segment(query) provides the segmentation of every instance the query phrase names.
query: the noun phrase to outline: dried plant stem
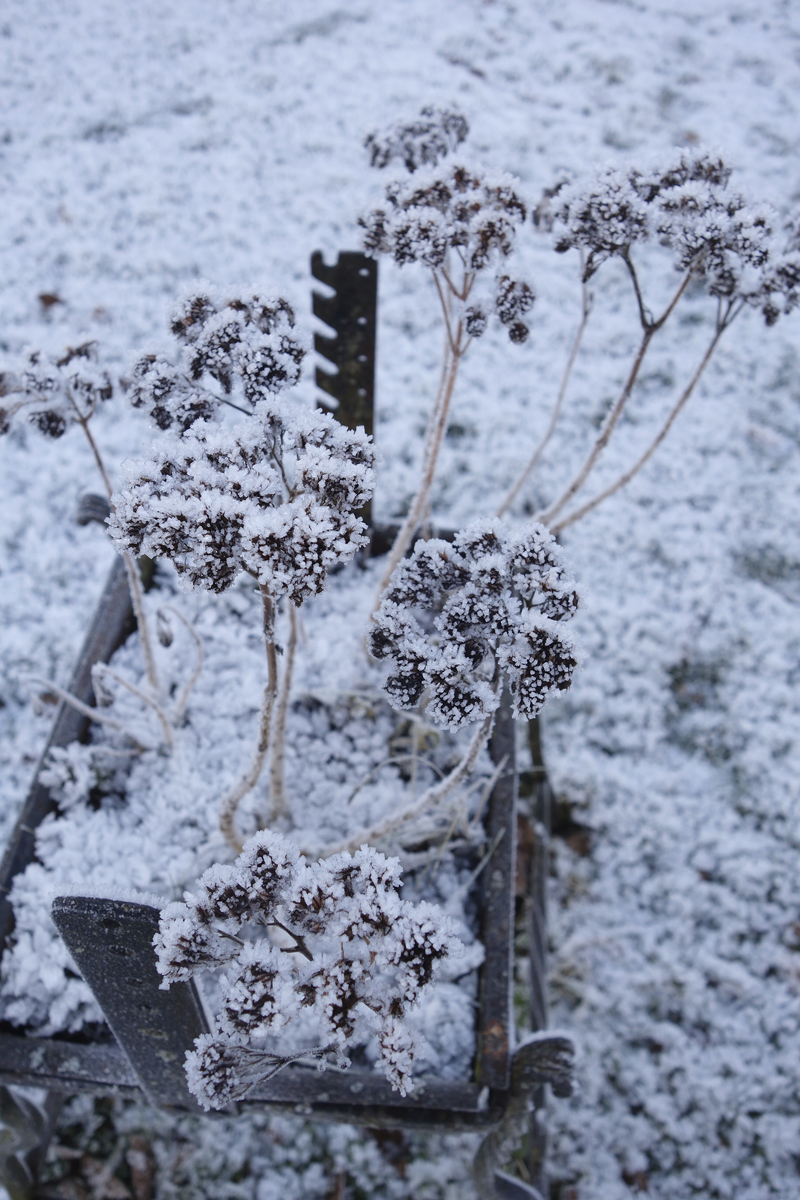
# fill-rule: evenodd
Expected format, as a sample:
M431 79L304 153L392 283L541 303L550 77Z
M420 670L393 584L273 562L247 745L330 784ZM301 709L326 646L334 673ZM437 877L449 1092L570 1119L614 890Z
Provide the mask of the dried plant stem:
M290 624L281 689L277 702L271 741L272 746L270 762L270 822L289 814L289 808L285 785L285 752L286 726L291 690L293 669L298 637L298 620L296 607L289 600L289 614Z
M102 675L106 675L139 699L154 711L160 723L165 744L168 750L172 750L174 743L173 730L169 718L159 703L152 697L148 695L111 668L107 664L98 662L94 664L92 671Z
M684 277L680 286L659 320L650 320L641 302L637 282L636 289L643 329L643 335L626 381L615 404L606 418L595 442L582 467L562 495L546 509L536 515L536 519L550 527L554 518L581 488L592 471L615 429L636 383L642 364L655 334L662 328L685 291L691 277L691 270ZM634 281L635 272L630 261L626 260Z
M451 322L450 301L453 295L466 300L474 278L466 274L461 288L457 290L446 275L444 286L435 270L433 274L444 317L446 336L444 363L439 387L426 432L421 481L417 493L399 530L388 556L387 564L376 594L373 612L377 610L392 573L407 551L425 516L443 439L446 431L453 392L460 364L472 339L464 339L463 321L459 319L454 331Z
M537 465L555 430L560 416L572 371L578 355L591 310L591 296L588 290L587 284L582 282L582 316L572 343L548 426L527 464L519 475L497 511L497 516L502 517L514 502Z
M727 325L722 323L717 329L690 381L676 403L656 436L647 449L625 473L591 500L551 527L553 533L557 534L565 528L581 519L605 500L629 483L642 468L665 439L678 415L692 394L715 350L721 336Z
M164 605L164 609L171 612L183 625L194 641L197 654L196 664L192 674L184 686L176 703L171 720L174 727L178 727L183 718L188 700L204 665L204 650L202 641L193 626L178 609L171 605Z
M221 801L219 812L220 830L229 846L239 853L243 844L236 830L235 819L240 801L258 782L269 749L272 713L278 688L277 654L274 639L274 607L272 599L266 587L261 585L262 610L268 672L268 678L262 700L259 725L259 736L255 754L247 771Z
M54 682L38 676L30 676L29 682L45 688L89 720L120 732L129 739L138 750L143 751L147 749L142 743L125 729L121 722L86 704L77 697Z
M479 754L489 739L494 721L494 714L489 714L478 727L458 764L449 774L426 790L413 802L393 815L370 827L364 828L343 841L326 847L319 856L323 858L344 851L355 851L364 843L373 844L395 832L406 823L442 802L473 770Z
M160 703L162 699L162 692L152 647L152 642L144 608L142 584L138 566L132 556L125 551L123 558L127 574L130 594L138 629L148 681L155 697ZM80 410L77 404L71 401L78 420L90 446L110 503L113 491L110 479L98 447L91 432L88 419Z

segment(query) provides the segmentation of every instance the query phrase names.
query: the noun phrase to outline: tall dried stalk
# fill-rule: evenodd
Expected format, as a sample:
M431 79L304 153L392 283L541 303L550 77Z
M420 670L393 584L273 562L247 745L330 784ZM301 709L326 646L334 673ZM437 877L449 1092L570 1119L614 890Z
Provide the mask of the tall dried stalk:
M550 528L554 518L583 486L613 434L637 380L644 360L655 335L665 325L684 293L692 277L692 269L686 272L679 287L659 319L653 319L644 306L635 270L629 256L624 256L634 285L642 330L642 337L629 373L618 398L605 420L590 452L579 471L561 495L549 506L537 514L537 519Z
M298 615L296 607L288 600L290 625L280 694L277 702L272 739L272 748L270 762L270 822L289 814L289 807L285 784L285 758L286 724L290 699L293 670L298 637Z
M467 300L475 280L475 273L468 270L462 259L462 274L460 283L456 285L446 267L432 272L444 319L446 338L442 372L439 387L426 429L421 479L418 489L389 553L383 576L377 590L372 612L376 611L393 572L408 550L415 534L423 522L429 502L430 493L447 424L455 384L461 362L473 339L466 333L462 316L455 318L453 311L453 298L463 302Z
M235 818L241 799L252 790L260 777L269 748L273 708L278 690L278 676L277 653L274 637L275 610L272 598L267 588L261 584L260 591L262 603L263 628L268 669L268 677L262 699L259 724L259 735L255 753L247 770L221 801L219 811L219 827L226 841L238 854L241 850L243 843L236 829Z
M498 517L503 517L516 499L540 460L555 431L563 406L572 372L579 353L583 337L591 311L593 298L583 277L584 267L584 256L581 251L582 301L582 315L572 343L548 426L543 436L534 450L528 462L519 475L496 512Z

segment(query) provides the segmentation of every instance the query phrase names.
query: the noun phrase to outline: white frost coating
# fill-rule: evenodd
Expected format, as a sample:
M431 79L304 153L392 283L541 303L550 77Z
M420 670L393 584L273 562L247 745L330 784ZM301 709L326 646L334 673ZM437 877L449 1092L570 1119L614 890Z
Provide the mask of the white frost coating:
M450 543L436 539L418 542L412 556L395 569L367 640L373 656L391 661L394 670L384 685L393 706L411 710L427 695L426 715L449 729L487 718L500 704L502 674L508 679L515 717L533 718L551 692L569 689L579 652L561 624L576 612L579 598L555 539L542 525L532 524L513 534L500 519L474 521Z
M259 401L254 414L230 430L199 420L182 436L168 435L147 458L126 464L124 487L113 497L114 511L108 525L112 538L121 549L172 560L185 585L221 592L230 587L243 568L251 571L275 598L286 594L297 604L323 589L330 568L349 559L367 541L364 522L353 512L367 501L372 493L374 451L363 430L349 431L323 410L310 411L297 403L285 399Z
M300 857L296 846L278 834L263 830L248 841L234 865L212 867L200 878L196 891L164 909L155 944L158 969L166 987L211 967L225 967L216 1032L198 1039L187 1059L187 1077L190 1088L206 1109L223 1107L246 1094L254 1084L288 1060L263 1042L308 1010L318 1030L321 1046L309 1052L321 1058L335 1052L341 1065L347 1065L346 1049L377 1034L381 1067L394 1088L406 1096L412 1088L411 1070L419 1039L404 1018L431 981L440 959L463 952L452 922L435 905L400 900L400 864L365 845L352 856L346 852L313 864ZM269 940L242 941L238 935L245 925L278 929L288 941L280 947Z
M800 304L800 254L794 237L787 238L779 215L769 205L748 203L742 195L726 189L732 172L719 155L685 150L659 158L646 168L610 166L590 180L560 186L537 213L541 221L555 225L557 251L581 246L587 253L584 276L588 280L608 257L627 257L633 245L654 239L673 251L676 269L702 277L710 294L726 300L740 300L761 309L768 325Z

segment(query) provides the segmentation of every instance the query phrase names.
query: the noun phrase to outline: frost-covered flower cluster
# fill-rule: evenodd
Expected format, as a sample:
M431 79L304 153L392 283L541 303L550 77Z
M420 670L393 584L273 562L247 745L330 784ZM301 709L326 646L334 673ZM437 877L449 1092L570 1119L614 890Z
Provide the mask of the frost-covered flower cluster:
M410 173L422 166L436 166L441 158L445 157L464 141L469 131L469 125L463 114L455 107L441 108L430 105L422 109L418 118L407 124L394 125L382 133L374 132L368 135L364 143L370 154L370 165L379 168L386 168L393 160L400 160Z
M372 495L374 450L364 430L350 431L322 410L311 410L286 398L259 401L254 414L229 429L200 420L180 436L169 434L146 458L127 463L124 486L114 497L114 511L108 523L113 541L123 550L172 560L186 584L219 593L230 587L241 570L249 570L274 597L288 595L296 605L323 589L329 569L348 559L367 542L366 525L355 513Z
M415 261L435 270L447 271L448 254L458 257L468 278L511 255L514 248L517 229L526 220L526 207L514 189L514 181L508 176L491 177L457 164L439 173L430 172L424 179L394 181L386 188L387 207L378 208L358 220L364 231L363 241L366 252L389 254L400 266ZM464 310L464 319L470 336L481 336L492 308L507 327L512 341L524 342L529 329L520 318L533 304L534 294L527 284L517 282L503 273L497 281L491 303L473 304ZM465 288L453 287L453 294L465 303L471 289L471 282Z
M578 593L566 570L559 547L549 531L537 523L511 533L500 520L477 520L456 536L452 545L442 540L418 541L412 556L396 568L369 633L369 647L375 658L391 660L393 671L385 686L392 704L399 709L412 709L427 695L426 716L449 729L484 718L499 707L501 676L507 677L515 716L530 719L536 715L550 692L569 688L578 661L576 647L562 625L578 608Z
M303 1012L310 1014L323 1045L316 1056L334 1052L345 1066L347 1048L376 1037L382 1066L394 1089L409 1093L416 1039L403 1018L433 977L438 961L461 948L447 920L435 906L400 899L400 863L364 845L354 856L345 853L311 864L288 839L264 830L249 840L233 865L213 865L199 880L196 892L164 908L155 942L159 969L166 987L210 968L225 968L216 1031L198 1038L187 1060L188 1086L206 1108L223 1108L293 1057L272 1051L264 1040L275 1037ZM283 944L254 934L260 927L281 931Z
M184 298L173 314L171 329L183 349L177 365L161 355L146 354L133 366L129 398L134 407L144 409L159 428L186 430L198 419L209 420L221 404L233 395L248 408L298 381L305 350L292 332L296 319L291 305L285 299L267 299L258 295L222 300L210 290Z
M685 151L670 161L648 169L608 167L587 183L562 184L551 191L537 211L538 220L555 226L559 252L578 246L586 252L584 276L588 280L606 259L615 256L626 258L634 244L653 239L674 251L676 267L703 278L711 295L730 300L739 299L761 309L769 325L800 303L800 254L796 245L781 246L776 214L768 205L748 203L743 196L727 189L731 171L719 157Z
M0 397L15 397L0 406L0 435L10 431L14 416L25 413L32 424L45 436L55 439L60 438L71 424L88 421L99 403L111 398L113 390L109 375L98 367L95 343L89 342L66 350L58 360L48 360L38 351L29 351L19 375L9 372L0 376Z

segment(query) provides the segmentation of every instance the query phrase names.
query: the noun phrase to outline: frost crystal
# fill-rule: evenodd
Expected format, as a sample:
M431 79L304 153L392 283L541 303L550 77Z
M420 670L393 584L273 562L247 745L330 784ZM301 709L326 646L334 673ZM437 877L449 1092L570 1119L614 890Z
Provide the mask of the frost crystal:
M468 122L461 112L454 108L438 108L434 106L425 106L417 120L407 125L397 125L382 133L373 133L367 136L364 143L370 154L370 165L383 169L393 160L401 160L408 171L412 173L418 168L425 165L434 166L465 140L469 131Z
M46 361L39 351L29 351L19 375L7 374L0 377L0 395L14 395L19 398L0 409L0 434L9 432L16 413L26 413L30 421L44 436L54 439L61 438L71 424L89 420L100 402L110 399L113 390L109 376L96 366L96 343L90 342L66 350L61 359Z
M301 858L296 847L280 835L265 830L251 838L233 866L212 866L199 880L197 892L164 909L155 941L157 965L167 987L207 968L225 968L216 1032L199 1038L187 1059L188 1085L206 1109L223 1107L292 1059L336 1053L343 1063L347 1047L377 1037L382 1066L394 1089L409 1093L416 1040L403 1019L434 975L438 961L461 948L448 921L435 906L400 900L400 863L364 845L353 857L346 852L312 864ZM278 1033L302 1012L312 1016L323 1045L296 1055L281 1056L265 1045L265 1038ZM244 926L279 929L290 944L279 946L267 937L248 941L238 936Z
M396 568L368 637L373 656L392 661L393 670L384 686L392 704L399 709L414 708L427 693L427 716L450 729L485 718L498 707L500 700L500 676L505 673L512 696L515 715L530 719L540 710L550 692L569 688L577 661L577 651L561 623L577 610L578 598L573 581L568 577L557 542L544 527L535 523L513 534L498 520L478 520L457 535L452 545L442 540L419 541L411 557Z
M114 511L109 523L112 538L122 550L171 559L188 585L222 593L244 568L250 570L275 598L287 594L296 605L323 589L329 569L349 559L367 541L365 524L354 512L368 500L372 492L374 451L364 430L347 430L328 413L308 409L288 399L259 401L254 414L229 430L200 420L181 436L169 435L148 457L127 464L125 487L113 497Z
M174 311L170 329L183 347L179 365L160 356L146 355L133 366L129 397L133 406L145 410L158 428L186 430L197 420L209 420L232 394L249 407L297 382L305 351L291 332L295 323L294 311L285 299L266 299L258 295L222 301L210 292L186 297Z
M761 309L769 325L800 303L800 253L791 238L783 250L776 229L776 215L768 206L750 204L740 195L726 190L731 171L718 157L684 151L670 161L646 170L607 168L587 184L561 184L547 193L535 216L536 222L556 227L556 250L563 251L579 246L587 252L584 276L587 280L611 256L627 257L635 243L653 239L674 251L676 268L702 276L710 293L723 299L740 300Z
M515 191L511 177L491 178L462 166L454 166L442 173L429 173L425 179L394 181L386 189L388 207L375 209L358 220L364 231L363 241L366 252L390 254L399 265L417 262L435 270L447 268L448 253L458 254L469 274L483 271L493 263L508 258L513 251L517 229L526 219L526 207ZM496 282L496 292L493 304L502 322L508 326L512 341L524 341L528 330L517 317L531 307L534 297L530 288L503 275ZM482 311L472 306L463 315L471 336L480 336L485 326Z

